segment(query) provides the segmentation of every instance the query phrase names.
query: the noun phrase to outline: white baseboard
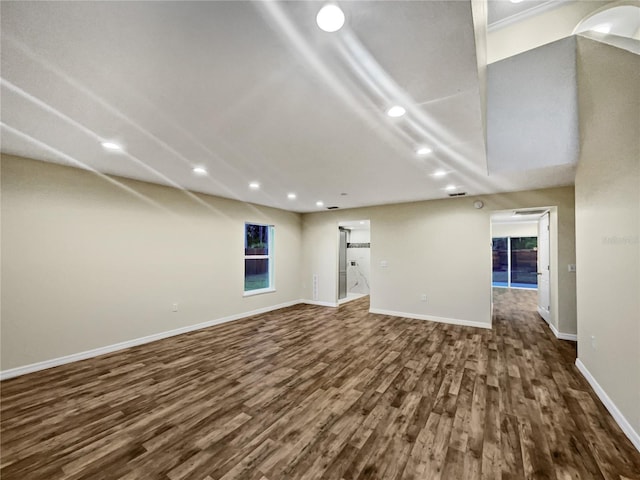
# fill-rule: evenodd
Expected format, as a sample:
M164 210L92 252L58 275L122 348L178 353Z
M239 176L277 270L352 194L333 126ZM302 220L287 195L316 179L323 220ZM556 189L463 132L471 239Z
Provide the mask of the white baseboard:
M0 381L38 371L106 354L147 343L182 334L220 324L229 322L303 303L301 300L296 300L262 308L201 323L187 326L142 337L122 342L64 356L27 365L6 370L0 372Z
M400 317L423 320L456 325L480 328L490 329L492 328L491 324L480 322L456 319L426 315L412 313L400 312L374 308L370 308L369 312L371 313L395 316Z
M329 307L338 307L338 303L334 302L330 302L311 300L300 300L300 303L304 303L305 304L322 306Z
M631 424L623 415L608 395L595 379L580 359L576 359L575 365L588 382L604 405L617 423L638 451L640 452L640 434L634 430Z
M560 332L555 336L559 339L570 341L577 342L577 334L572 334Z
M543 319L547 323L551 326L551 322L546 317L550 315L550 313L544 310L538 305L537 308L538 313Z
M338 305L341 305L352 301L357 300L366 296L368 296L368 294L353 294L358 296L347 296L347 297L338 300Z
M577 342L577 334L571 334L557 331L558 330L550 321L546 319L541 308L538 305L537 309L539 314L545 321L549 326L556 338L563 340L565 340Z
M547 322L549 326L556 338L563 340L565 340L577 342L577 334L572 334L560 332L557 329L552 323L548 322Z

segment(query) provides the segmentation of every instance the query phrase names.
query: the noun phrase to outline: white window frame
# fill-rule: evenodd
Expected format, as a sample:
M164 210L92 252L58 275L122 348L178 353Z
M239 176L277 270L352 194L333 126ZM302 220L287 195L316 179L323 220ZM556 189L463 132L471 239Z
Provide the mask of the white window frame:
M273 225L256 222L246 221L244 224L243 235L245 244L244 248L246 248L246 233L247 225L251 225L264 226L268 227L267 231L268 253L267 255L244 255L244 260L251 259L268 259L269 282L269 286L265 288L250 290L244 290L244 283L246 280L246 270L244 271L243 280L243 295L244 297L274 292L276 291L275 284L275 226ZM245 263L243 260L243 269L245 269Z

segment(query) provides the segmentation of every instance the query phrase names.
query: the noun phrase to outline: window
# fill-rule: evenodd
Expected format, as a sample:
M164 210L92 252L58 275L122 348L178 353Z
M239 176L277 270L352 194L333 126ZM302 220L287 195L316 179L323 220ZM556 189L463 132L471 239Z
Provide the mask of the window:
M266 225L250 223L245 223L245 252L244 259L245 267L244 284L244 294L249 295L274 291L273 259L274 241L274 227L270 225Z

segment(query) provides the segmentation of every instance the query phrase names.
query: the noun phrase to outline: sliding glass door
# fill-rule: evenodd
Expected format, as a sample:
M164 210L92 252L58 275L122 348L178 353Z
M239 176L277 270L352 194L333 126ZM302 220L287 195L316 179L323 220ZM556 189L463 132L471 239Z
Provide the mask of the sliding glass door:
M509 246L508 237L503 237L499 238L493 238L493 286L509 287L509 267L510 263L509 256Z
M521 288L537 288L537 237L495 237L492 242L493 258L493 267L492 278L494 287Z

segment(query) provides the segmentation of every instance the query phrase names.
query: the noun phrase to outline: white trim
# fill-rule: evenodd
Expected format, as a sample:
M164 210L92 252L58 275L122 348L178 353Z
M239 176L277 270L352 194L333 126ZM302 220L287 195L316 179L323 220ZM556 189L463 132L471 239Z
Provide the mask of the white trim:
M637 450L640 451L640 434L634 430L631 423L627 420L604 390L595 379L578 357L575 363L578 369L588 382L604 405L625 434L630 440Z
M510 286L508 287L496 286L492 288L506 288L511 289L530 290L537 290L537 286L533 287L518 287Z
M551 325L551 321L546 317L551 317L551 310L546 310L538 305L537 304L538 313L547 324Z
M487 32L491 32L511 25L527 19L528 18L539 15L547 11L551 10L569 2L570 0L548 0L547 2L517 13L487 25Z
M321 306L330 307L338 307L338 303L334 302L330 302L314 300L308 300L304 299L306 300L300 300L300 302L305 304Z
M369 313L388 315L399 317L407 318L430 321L441 323L478 328L490 329L492 328L491 324L481 322L449 318L411 313L393 311L381 309L370 308Z
M550 322L548 321L541 315L541 316L549 326L551 330L555 337L561 340L564 340L577 342L577 334L573 334L561 332ZM540 311L540 307L538 307L538 311Z
M278 291L274 288L270 287L266 288L258 289L246 291L243 293L243 297L248 297L261 294L272 293Z
M262 308L209 321L153 334L146 336L126 341L64 356L27 365L6 370L0 372L0 381L38 371L98 356L166 338L217 325L292 306L302 303L300 299L276 305Z
M544 321L550 325L551 325L550 321L544 316L545 314L549 316L550 316L550 312L549 310L545 310L541 307L538 305L537 304L537 309L538 313L543 319Z
M556 336L558 339L570 341L577 342L577 334L571 334L567 333L559 332Z
M357 293L359 294L353 294L352 292L351 296L352 294L351 298L348 293L346 297L338 300L338 305L341 305L345 303L359 299L369 295L370 294L363 294ZM355 295L357 296L352 296Z

